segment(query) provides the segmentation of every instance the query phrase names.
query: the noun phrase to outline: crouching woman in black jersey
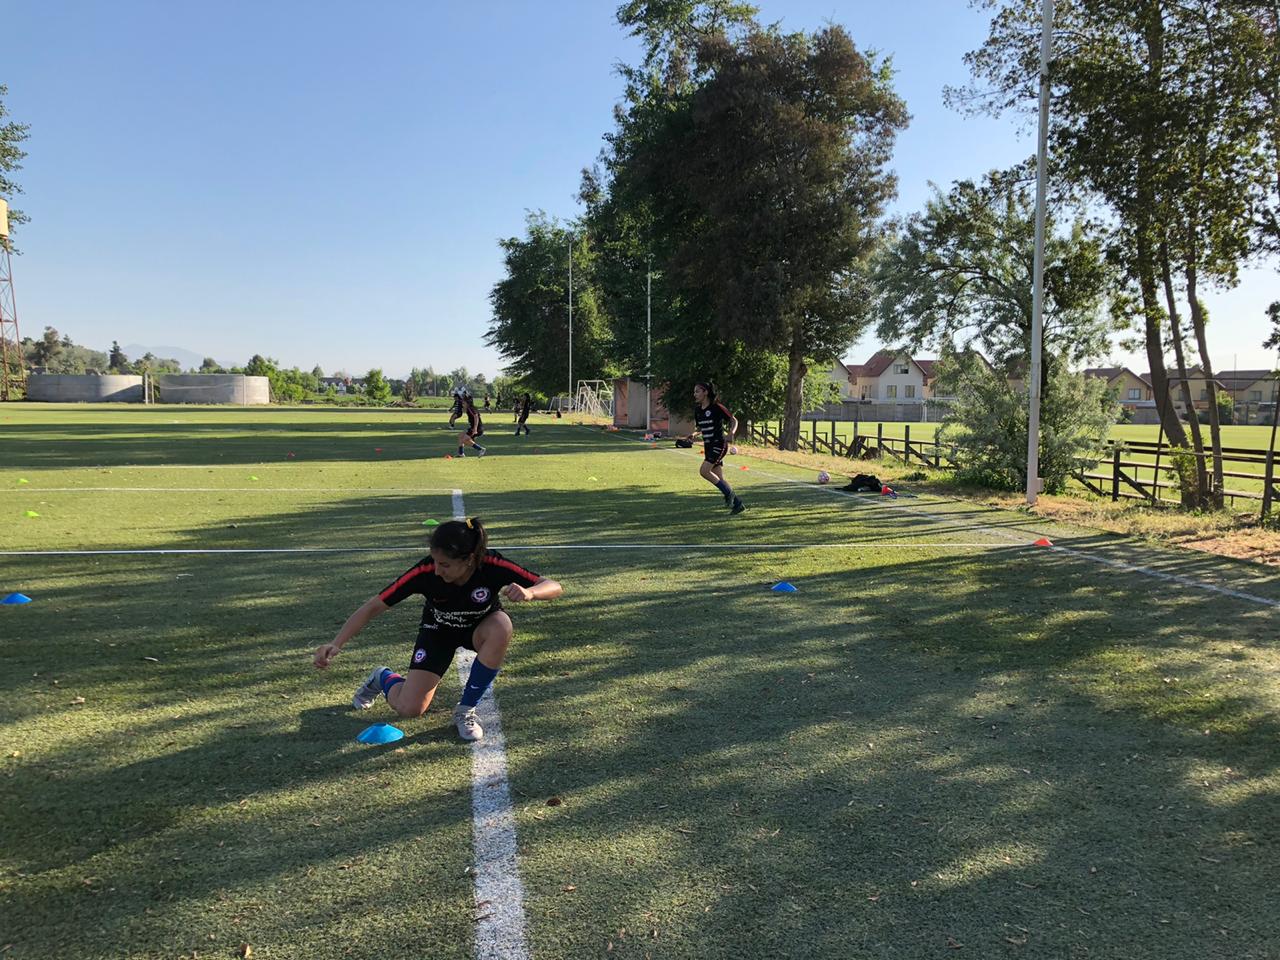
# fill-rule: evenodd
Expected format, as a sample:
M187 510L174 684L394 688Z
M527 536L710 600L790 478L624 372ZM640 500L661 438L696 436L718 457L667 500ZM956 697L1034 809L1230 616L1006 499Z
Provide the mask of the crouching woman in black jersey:
M459 647L477 652L470 675L452 720L463 740L478 740L484 735L474 709L504 661L513 633L512 621L501 605L501 597L516 602L553 599L563 594L561 584L531 572L487 547L487 535L477 518L439 524L430 540L430 554L361 606L344 624L333 641L316 649L313 665L323 670L372 619L414 593L426 598L421 623L407 678L384 666L376 667L352 697L355 708L369 709L381 692L395 712L406 717L420 716L428 709L438 685Z

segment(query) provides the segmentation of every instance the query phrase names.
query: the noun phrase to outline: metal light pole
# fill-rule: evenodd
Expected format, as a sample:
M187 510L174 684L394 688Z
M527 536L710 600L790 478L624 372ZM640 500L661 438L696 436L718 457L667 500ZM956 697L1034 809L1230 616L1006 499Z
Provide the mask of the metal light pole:
M646 317L646 415L645 432L649 431L651 427L651 287L652 281L651 258L649 258L647 270Z
M1037 171L1037 184L1033 278L1032 333L1030 368L1029 419L1026 500L1029 506L1035 504L1042 485L1038 471L1040 403L1042 387L1043 313L1044 292L1043 287L1047 193L1047 153L1050 89L1049 68L1052 52L1053 0L1043 0Z
M569 389L568 393L571 411L573 409L574 399L572 347L572 337L573 277L572 264L573 242L573 235L570 231L568 239L568 252L569 256L568 275L569 288L568 295L568 357Z

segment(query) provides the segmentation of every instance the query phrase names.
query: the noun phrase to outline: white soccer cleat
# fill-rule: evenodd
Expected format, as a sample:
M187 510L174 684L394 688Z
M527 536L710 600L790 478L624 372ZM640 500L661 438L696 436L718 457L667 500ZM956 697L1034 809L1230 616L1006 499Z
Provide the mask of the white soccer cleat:
M370 709L376 701L378 696L382 691L381 680L382 672L388 668L384 666L379 666L374 668L369 676L357 689L352 699L353 707L359 710Z
M475 707L466 707L460 704L455 708L451 724L456 727L460 738L465 741L472 742L480 740L484 734L483 728L479 722Z

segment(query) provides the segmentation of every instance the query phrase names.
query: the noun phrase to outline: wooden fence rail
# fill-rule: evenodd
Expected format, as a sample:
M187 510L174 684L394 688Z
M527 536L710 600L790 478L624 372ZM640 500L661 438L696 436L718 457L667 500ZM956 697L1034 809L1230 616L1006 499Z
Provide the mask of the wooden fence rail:
M1173 447L1163 442L1110 440L1101 445L1105 455L1100 459L1078 458L1072 473L1075 479L1097 495L1116 501L1123 499L1144 500L1153 504L1175 505L1180 502L1181 486L1173 472ZM956 445L912 438L910 424L905 424L902 438L884 436L884 423L875 423L875 431L861 431L855 421L850 439L839 436L836 420L808 420L812 432L799 443L813 452L855 459L872 459L890 456L905 464L917 463L936 468L957 466ZM1237 499L1261 503L1261 516L1266 519L1280 498L1280 477L1276 468L1277 451L1249 448L1222 447L1223 465L1260 467L1259 471L1223 469L1223 477L1229 480L1257 481L1260 490L1244 490L1224 486L1223 497L1233 505ZM776 447L780 441L781 422L748 423L747 436L755 443ZM1212 471L1211 452L1200 454L1184 451L1179 455L1203 458L1206 470Z
M849 422L832 420L825 422L809 420L812 430L808 437L801 437L800 446L814 453L825 453L835 456L858 459L873 459L888 455L906 464L917 463L936 468L956 466L955 445L911 438L910 424L905 424L903 438L884 437L884 424L877 422L875 432L860 432L858 423L854 421L852 435L848 440L839 435L836 424ZM747 434L753 442L768 446L778 446L781 424L765 422L747 424Z
M1139 499L1155 504L1181 502L1181 486L1174 471L1174 451L1168 444L1143 441L1107 441L1104 445L1106 455L1100 460L1078 459L1072 475L1093 492L1116 501L1120 499ZM1267 518L1280 495L1275 468L1277 451L1246 448L1225 448L1221 449L1223 464L1261 466L1261 471L1223 469L1223 498L1233 505L1236 499L1261 502L1261 517ZM1178 456L1202 459L1205 470L1212 474L1212 451L1199 454L1184 449ZM1227 480L1257 481L1260 490L1244 490L1227 486ZM1137 460L1132 457L1144 455L1153 459ZM1163 491L1173 491L1172 496L1165 496Z

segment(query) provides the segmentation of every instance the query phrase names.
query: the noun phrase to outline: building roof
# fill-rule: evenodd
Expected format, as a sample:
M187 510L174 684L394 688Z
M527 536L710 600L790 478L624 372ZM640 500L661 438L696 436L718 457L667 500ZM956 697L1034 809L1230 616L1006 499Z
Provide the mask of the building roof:
M1238 390L1243 389L1259 381L1275 377L1276 371L1265 370L1232 370L1219 372L1216 377L1228 390Z
M1087 368L1082 371L1083 375L1087 377L1110 380L1121 374L1125 368L1116 366L1106 367Z
M905 356L901 351L879 350L864 364L849 364L845 365L851 379L866 378L876 378L883 374L898 357ZM937 360L910 358L910 362L916 365L922 372L926 380L934 378L935 374L934 369Z
M1081 372L1084 376L1106 380L1108 383L1127 372L1150 387L1150 374L1138 374L1129 368L1121 366L1107 367L1087 368Z
M872 377L879 377L891 364L898 354L885 350L879 350L862 367L861 376Z

